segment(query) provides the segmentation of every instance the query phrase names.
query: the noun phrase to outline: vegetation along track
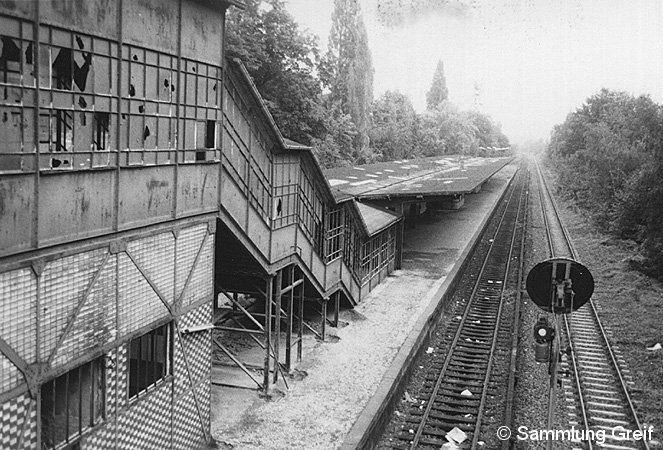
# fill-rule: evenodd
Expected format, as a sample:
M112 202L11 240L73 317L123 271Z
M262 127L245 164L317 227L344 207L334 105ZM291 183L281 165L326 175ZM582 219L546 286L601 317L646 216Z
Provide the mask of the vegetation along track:
M562 359L561 368L566 370L573 382L564 384L572 416L571 425L590 432L578 434L588 439L577 443L589 449L597 448L630 449L650 449L646 440L625 439L621 428L614 436L613 431L618 427L632 431L645 431L639 421L628 391L630 377L618 352L611 345L599 318L595 304L592 300L571 314L563 316L561 326L565 343L561 348L567 348ZM578 261L578 257L568 233L561 220L553 198L537 163L537 171L540 185L541 207L551 256L570 258Z
M451 320L445 338L434 353L436 357L428 366L423 378L423 386L418 389L417 397L422 400L411 404L404 413L404 428L393 436L388 444L383 440L384 447L401 448L438 448L447 441L446 434L456 426L468 435L462 448L484 448L485 442L481 442L482 429L493 424L496 418L494 412L488 425L484 420L485 410L496 408L488 403L498 404L500 420L504 412L504 402L494 402L497 391L503 386L512 353L511 339L514 322L512 315L506 318L505 310L513 311L513 303L510 308L505 308L505 293L512 261L520 259L520 248L523 229L517 226L526 210L526 177L521 170L507 194L506 205L495 214L494 234L484 235L484 240L489 243L485 257L474 277L474 282L461 314ZM494 362L499 360L506 369L501 369L500 380L490 378L495 371Z

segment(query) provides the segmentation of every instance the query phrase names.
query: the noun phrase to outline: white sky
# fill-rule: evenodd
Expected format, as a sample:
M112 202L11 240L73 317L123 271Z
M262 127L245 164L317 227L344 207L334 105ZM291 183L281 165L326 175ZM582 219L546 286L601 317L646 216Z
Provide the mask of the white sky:
M663 0L360 0L375 68L374 93L376 98L387 90L398 90L409 97L418 111L425 110L425 93L430 87L438 59L443 61L450 100L462 108L473 108L476 103L475 86L479 87L480 109L502 124L502 129L513 142L549 137L553 125L563 122L567 114L582 104L584 100L604 87L630 92L635 95L650 94L654 101L663 104ZM286 7L302 28L308 28L319 37L324 52L330 27L334 0L286 0ZM397 5L404 20L397 26L378 21L377 3Z

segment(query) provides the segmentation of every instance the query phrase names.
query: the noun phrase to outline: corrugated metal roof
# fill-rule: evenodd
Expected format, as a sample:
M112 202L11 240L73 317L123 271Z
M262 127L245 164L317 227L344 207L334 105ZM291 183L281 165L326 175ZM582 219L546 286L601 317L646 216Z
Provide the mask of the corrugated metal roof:
M333 191L337 191L360 198L411 197L461 194L471 192L511 161L510 157L493 158L467 157L455 155L440 156L408 160L400 160L382 163L334 168L324 172Z
M385 229L397 221L401 220L401 216L391 211L363 203L357 202L356 204L362 219L370 236L371 236Z

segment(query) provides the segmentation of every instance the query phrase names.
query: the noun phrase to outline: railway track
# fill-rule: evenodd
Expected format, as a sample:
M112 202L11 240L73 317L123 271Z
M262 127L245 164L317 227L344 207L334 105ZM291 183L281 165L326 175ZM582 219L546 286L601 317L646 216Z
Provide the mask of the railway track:
M585 430L585 440L576 442L578 448L645 449L650 449L646 440L624 440L619 428L644 431L643 427L639 420L628 390L628 385L631 380L623 360L616 349L611 345L597 312L595 304L591 300L572 314L562 316L563 345L562 349L566 348L560 366L563 372L567 373L572 383L563 383L571 418L569 425ZM553 198L537 163L536 166L539 179L539 190L542 211L551 257L566 257L578 261L578 257L568 233L562 222ZM612 432L618 430L617 436Z
M522 242L517 239L517 225L526 210L526 177L521 173L508 194L507 204L496 219L498 223L490 245L462 314L455 317L446 338L436 353L440 357L430 367L425 376L425 385L418 396L420 400L406 411L405 421L409 426L390 444L394 448L438 448L447 441L446 434L454 428L462 430L468 436L462 448L481 448L484 443L480 441L482 427L486 425L484 414L489 397L497 392L496 380L490 380L494 361L500 357L510 357L512 351L510 338L505 339L505 327L510 331L514 321L504 317L504 296L514 255L519 253Z

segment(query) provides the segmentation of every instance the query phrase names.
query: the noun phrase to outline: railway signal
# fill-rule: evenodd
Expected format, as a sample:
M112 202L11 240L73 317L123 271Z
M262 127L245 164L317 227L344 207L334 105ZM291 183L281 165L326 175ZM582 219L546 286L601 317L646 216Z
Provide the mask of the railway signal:
M555 335L555 329L549 323L547 317L540 317L537 323L534 327L535 351L535 362L549 362L552 342Z
M549 362L550 390L548 410L548 428L552 429L554 410L555 389L562 383L558 378L558 364L561 359L561 341L560 324L562 315L568 315L575 311L589 301L594 290L594 281L590 271L586 267L574 260L566 258L551 258L537 264L528 274L526 282L526 289L533 302L543 311L554 314L551 326L547 317L540 318L534 328L535 348L535 361L540 362ZM552 440L546 443L546 449L552 449Z
M594 287L594 279L589 270L577 261L565 258L552 258L539 263L528 273L526 284L527 292L534 303L544 311L559 314L567 314L578 309L590 300Z

